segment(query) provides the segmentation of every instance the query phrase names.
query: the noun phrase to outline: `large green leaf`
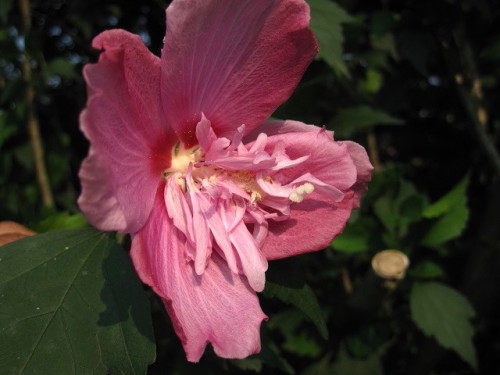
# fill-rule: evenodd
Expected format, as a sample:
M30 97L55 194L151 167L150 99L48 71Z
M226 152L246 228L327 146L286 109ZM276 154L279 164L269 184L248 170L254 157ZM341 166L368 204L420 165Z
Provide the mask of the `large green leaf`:
M146 374L147 365L154 361L155 349L148 301L126 253L106 234L89 229L47 233L31 237L0 247L0 374Z
M315 325L322 337L326 340L328 337L328 331L322 310L314 293L310 287L301 280L301 270L294 266L294 263L287 260L278 261L273 263L266 275L266 285L262 295L269 298L277 298L283 302L294 306L307 316Z
M412 318L416 325L426 334L434 337L442 346L453 350L465 361L475 369L477 368L477 361L472 339L474 331L469 319L474 316L474 310L466 298L457 291L443 284L432 282L425 283L415 283L412 288L410 298L410 305Z
M324 59L329 66L338 74L349 75L342 56L342 49L343 37L341 24L344 23L352 22L353 18L343 9L337 4L328 0L308 0L311 10L311 19L310 26L317 38L320 49L317 57Z
M427 218L439 218L431 227L422 239L421 243L427 246L435 246L457 237L460 235L466 226L469 212L467 205L467 197L466 193L469 180L467 175L449 192L436 202L426 208L423 212L423 216Z
M347 108L340 110L337 115L330 123L330 128L334 130L336 136L343 138L349 138L355 133L369 129L374 126L379 124L392 125L399 125L403 123L401 120L391 116L385 112L373 109L368 106L361 105Z

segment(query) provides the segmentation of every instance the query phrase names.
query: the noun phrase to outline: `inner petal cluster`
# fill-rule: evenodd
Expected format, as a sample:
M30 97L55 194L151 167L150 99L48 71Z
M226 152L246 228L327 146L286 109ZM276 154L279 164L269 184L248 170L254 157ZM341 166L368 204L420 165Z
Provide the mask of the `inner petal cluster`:
M343 193L334 187L319 180L309 173L305 173L288 182L281 171L300 164L308 159L308 154L292 160L288 157L284 146L278 143L271 150L266 149L267 139L266 134L260 134L255 141L246 145L242 143L244 125L238 129L232 140L217 137L211 127L210 122L203 116L196 129L199 146L186 150L179 144L173 149L171 166L161 174L166 181L165 194L165 204L168 214L175 226L186 236L186 261L194 263L195 272L199 275L203 274L212 251L217 251L226 261L232 272L245 275L251 287L256 291L262 291L264 287L267 262L260 249L268 233L268 220L285 220L289 218L291 204L300 203L315 191L337 201L343 199Z

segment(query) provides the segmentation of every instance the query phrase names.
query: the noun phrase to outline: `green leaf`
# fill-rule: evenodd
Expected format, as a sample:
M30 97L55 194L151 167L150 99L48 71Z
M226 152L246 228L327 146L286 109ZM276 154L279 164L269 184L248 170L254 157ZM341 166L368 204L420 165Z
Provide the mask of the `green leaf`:
M408 272L408 274L414 277L428 279L432 278L436 278L444 276L444 272L442 268L437 264L431 261L424 261L411 268Z
M371 36L371 43L373 48L384 52L388 54L396 60L399 58L394 37L392 33L388 33L380 36Z
M321 353L321 346L306 332L301 332L289 336L282 345L284 349L299 356L309 357L313 358L317 356Z
M259 358L251 358L253 357L239 360L235 359L236 360L230 360L230 363L236 367L243 370L250 370L256 372L260 372L262 368L262 360Z
M346 23L353 22L354 19L343 9L336 3L326 0L308 0L311 10L311 19L310 26L317 38L320 50L317 57L323 59L337 74L348 75L348 71L342 57L342 49L343 37L341 24Z
M466 226L469 212L467 205L467 198L466 193L469 180L467 175L448 193L436 202L425 209L422 214L425 218L439 218L431 227L422 239L421 244L428 246L436 246L459 236Z
M300 310L308 318L313 322L321 335L326 340L328 337L328 331L323 314L322 310L314 293L311 288L300 280L300 270L293 267L293 263L285 260L273 263L266 275L267 280L263 295L268 298L277 298L283 302L293 306Z
M375 94L381 89L383 82L383 76L379 71L374 69L368 68L365 74L364 80L360 82L359 87L360 91L367 94Z
M385 11L375 11L372 15L370 25L370 31L372 35L378 36L382 36L387 34L393 29L397 22L397 16L389 12Z
M46 78L54 77L57 76L70 79L74 79L78 78L78 74L75 71L75 64L74 64L67 60L62 58L55 58L48 63L44 68L43 73Z
M371 249L370 243L370 239L376 227L374 220L370 218L366 218L362 217L353 223L348 224L342 234L336 237L332 243L331 247L337 251L347 253L355 253L367 251Z
M363 360L351 358L345 350L341 350L338 356L336 361L331 368L330 374L349 375L383 375L382 365L377 355L373 355Z
M0 366L1 374L146 374L147 366L155 359L155 348L148 301L127 254L106 234L89 229L48 233L26 238L4 246L0 248Z
M494 61L494 62L500 60L500 41L498 37L494 38L492 42L491 42L481 51L480 56L483 59L487 60Z
M454 350L464 361L477 370L477 362L475 350L473 345L472 338L474 332L470 320L474 315L474 310L466 298L457 291L443 284L432 282L426 283L415 283L412 288L410 296L410 306L412 318L418 328L427 335L433 336L441 346Z
M3 143L12 135L16 133L17 128L13 125L8 123L7 120L7 113L1 110L0 111L0 150L1 150Z
M270 367L278 369L281 371L290 375L295 375L295 370L282 356L279 349L269 337L268 331L265 327L262 329L261 336L262 348L260 353L254 357L261 359L263 363Z
M7 22L7 16L12 7L13 1L9 0L0 0L0 22L5 23Z
M399 125L403 123L401 120L397 119L382 111L375 110L367 106L354 106L356 107L351 107L340 110L336 117L330 122L330 128L334 130L337 137L348 138L354 134L362 131L366 131L376 125L382 124L389 125Z
M87 221L81 213L76 214L72 215L67 212L59 212L48 217L37 223L33 225L33 229L37 232L43 233L44 232L72 229L77 229L82 228L90 226Z
M428 218L436 218L445 214L451 211L457 204L462 206L466 205L467 200L466 195L467 188L469 181L469 176L467 175L450 191L434 203L428 206L422 213L423 217Z

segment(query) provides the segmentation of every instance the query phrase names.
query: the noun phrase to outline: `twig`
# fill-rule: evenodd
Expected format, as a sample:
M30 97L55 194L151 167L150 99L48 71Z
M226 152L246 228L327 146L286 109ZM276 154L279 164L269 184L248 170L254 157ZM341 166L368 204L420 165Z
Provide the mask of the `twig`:
M382 166L380 162L378 148L376 137L373 133L374 132L370 132L367 137L367 145L369 157L372 164L374 168L374 171L380 171L382 170Z
M500 157L496 150L483 125L478 114L481 113L481 108L477 108L471 95L462 85L457 84L457 89L466 111L472 123L472 129L476 135L480 144L490 163L495 170L498 176L500 176Z
M353 291L353 287L349 273L347 269L348 268L342 267L341 272L342 277L342 281L344 289L347 294L351 294Z
M44 160L44 154L39 125L38 121L35 115L34 102L34 90L32 80L30 61L26 47L24 47L21 65L22 76L25 86L24 98L26 105L26 118L29 135L34 157L35 168L37 180L41 193L43 204L50 208L54 208L54 202L51 190L48 176ZM31 28L31 21L29 0L19 0L19 6L22 18L23 33L25 38L27 37Z
M480 105L482 98L482 91L481 84L474 59L471 47L465 36L465 32L461 29L457 29L454 33L454 37L457 48L458 59L463 65L463 70L467 76L468 80L471 84L471 90L467 90L464 84L466 79L462 73L456 73L457 69L454 69L457 59L451 56L449 45L445 42L441 41L444 58L450 71L454 76L455 85L461 101L470 120L471 129L476 136L481 149L498 176L500 176L500 157L492 141L487 133L486 126L488 119L488 115L484 107Z

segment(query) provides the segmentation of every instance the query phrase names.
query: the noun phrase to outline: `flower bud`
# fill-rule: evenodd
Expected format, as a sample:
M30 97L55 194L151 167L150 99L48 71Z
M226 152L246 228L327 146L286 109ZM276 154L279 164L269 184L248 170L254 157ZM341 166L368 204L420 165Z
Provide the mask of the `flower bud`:
M372 267L375 273L380 277L386 279L400 279L404 278L405 272L409 265L409 259L406 254L398 250L385 250L378 253L373 257L372 262Z

